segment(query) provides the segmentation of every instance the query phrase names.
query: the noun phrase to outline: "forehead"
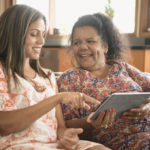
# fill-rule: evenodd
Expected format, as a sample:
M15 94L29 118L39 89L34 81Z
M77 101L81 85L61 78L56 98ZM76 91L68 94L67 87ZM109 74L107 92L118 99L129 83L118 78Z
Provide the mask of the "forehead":
M73 37L75 38L80 37L88 37L99 36L97 30L93 27L89 26L85 26L83 27L77 27L74 31Z
M40 18L41 19L38 19L30 25L28 30L38 29L44 31L45 31L46 28L44 20Z

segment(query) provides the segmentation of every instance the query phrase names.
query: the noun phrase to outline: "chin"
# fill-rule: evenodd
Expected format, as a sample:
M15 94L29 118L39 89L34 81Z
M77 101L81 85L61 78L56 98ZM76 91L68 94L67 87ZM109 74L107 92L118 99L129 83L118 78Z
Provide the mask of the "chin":
M39 60L39 57L32 57L29 59L35 60Z
M39 59L40 55L38 54L36 55L34 55L33 58L35 59Z
M89 66L81 66L82 69L90 71L91 69L91 67Z

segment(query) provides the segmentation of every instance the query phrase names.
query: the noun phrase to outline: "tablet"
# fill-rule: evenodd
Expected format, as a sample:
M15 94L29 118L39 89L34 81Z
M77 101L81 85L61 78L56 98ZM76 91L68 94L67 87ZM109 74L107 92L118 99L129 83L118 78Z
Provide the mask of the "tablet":
M136 93L138 92L134 93L133 92L131 93L115 93L111 95L108 99L97 108L95 112L91 117L90 119L92 120L96 119L101 112L104 112L108 110L109 109L110 109L114 108L116 111L116 118L114 119L118 119L121 116L123 112L127 111L133 108L137 108L138 107L146 101L150 96L150 92L142 92Z

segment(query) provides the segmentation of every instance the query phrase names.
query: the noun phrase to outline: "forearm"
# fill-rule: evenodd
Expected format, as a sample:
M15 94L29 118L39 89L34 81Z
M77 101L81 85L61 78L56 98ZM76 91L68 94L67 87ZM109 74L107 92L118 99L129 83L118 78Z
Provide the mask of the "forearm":
M68 120L66 121L66 125L69 129L69 127L72 128L70 127L75 128L82 128L83 129L83 133L79 135L79 138L84 140L88 140L89 136L90 136L91 132L88 131L91 131L93 128L93 126L85 120L87 120L87 117L84 117L82 118L70 120Z
M83 118L79 118L70 120L66 120L66 126L69 128L83 128L85 130L93 129L92 125L86 121L87 119L87 117L81 117Z
M58 128L57 131L57 135L58 137L56 138L61 139L62 138L66 129L65 127L60 127L62 128Z
M0 135L6 135L12 133L18 132L24 129L29 127L32 123L43 115L47 113L48 112L59 103L60 103L61 99L62 98L58 95L54 95L56 96L53 96L44 100L39 103L32 106L27 107L25 108L12 111L0 111Z

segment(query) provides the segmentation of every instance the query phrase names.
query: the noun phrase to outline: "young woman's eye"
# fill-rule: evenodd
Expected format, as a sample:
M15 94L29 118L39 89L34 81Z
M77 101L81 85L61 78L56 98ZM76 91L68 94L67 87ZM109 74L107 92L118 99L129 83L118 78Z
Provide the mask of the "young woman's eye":
M34 37L37 36L37 35L38 34L34 33L29 34Z

